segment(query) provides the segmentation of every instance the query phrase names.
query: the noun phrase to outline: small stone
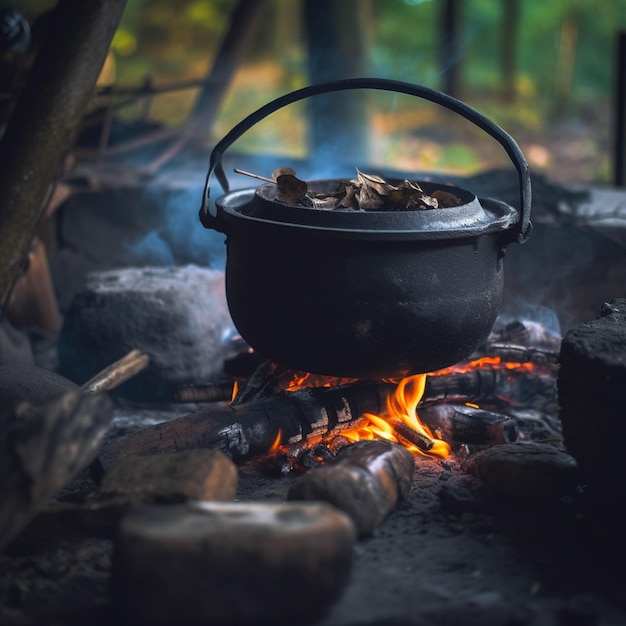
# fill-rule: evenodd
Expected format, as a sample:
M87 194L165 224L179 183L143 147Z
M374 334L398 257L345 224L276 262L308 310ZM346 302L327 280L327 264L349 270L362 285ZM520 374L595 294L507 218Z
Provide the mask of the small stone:
M186 451L147 456L130 456L123 459L107 471L103 477L99 492L100 496L126 496L136 501L151 502L180 502L189 499L226 501L235 499L238 481L238 471L232 460L219 450L207 449L195 449Z
M155 505L135 508L122 519L114 548L113 565L113 593L120 611L127 617L152 623L199 623L244 624L284 622L298 623L319 618L339 599L350 577L356 535L353 524L346 515L323 503L196 503L184 505Z
M359 537L369 536L373 531L409 493L414 471L414 458L407 449L397 444L384 440L362 441L343 447L333 460L310 470L296 481L289 490L288 500L319 500L327 502L348 514L356 525Z
M553 446L531 442L516 442L492 447L474 454L466 461L466 468L480 479L493 495L524 503L533 502L557 498L574 485L578 474L578 465L572 456Z

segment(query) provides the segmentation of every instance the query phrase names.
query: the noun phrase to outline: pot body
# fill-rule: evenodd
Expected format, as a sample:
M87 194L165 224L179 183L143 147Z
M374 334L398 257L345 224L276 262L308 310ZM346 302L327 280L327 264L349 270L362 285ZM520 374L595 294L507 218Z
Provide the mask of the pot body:
M487 336L498 314L503 288L503 247L499 233L445 240L384 240L317 236L311 231L279 228L270 223L256 222L252 228L240 227L227 236L226 294L233 321L244 339L261 355L286 367L323 375L362 378L394 378L433 371L456 363L470 355Z
M504 249L510 242L524 243L530 235L531 188L527 162L514 140L504 130L466 104L435 90L408 83L372 78L353 78L304 88L277 98L243 119L212 150L199 217L204 226L227 234L226 293L231 316L243 338L262 356L290 368L330 376L365 378L392 378L433 371L456 363L469 356L487 336L496 318L502 298ZM360 211L352 212L311 210L276 202L273 182L267 193L242 190L231 194L222 161L224 151L253 126L277 110L300 100L335 91L371 89L407 94L433 102L467 119L500 143L518 171L520 198L518 210L493 199L478 199L469 190L452 189L462 202L455 207L420 211ZM214 173L226 194L215 201L216 211L212 213L209 200L211 179ZM433 184L417 181L427 194Z

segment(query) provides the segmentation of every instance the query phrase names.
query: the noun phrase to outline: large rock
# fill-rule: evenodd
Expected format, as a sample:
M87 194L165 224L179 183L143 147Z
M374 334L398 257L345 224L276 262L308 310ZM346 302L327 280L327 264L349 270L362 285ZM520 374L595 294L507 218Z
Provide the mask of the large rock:
M597 489L612 489L611 484L617 484L623 492L621 477L623 473L623 443L626 437L626 397L624 393L626 386L626 299L617 299L603 305L599 318L578 325L568 331L563 340L559 357L560 365L558 383L559 405L564 438L567 449L578 461L585 478Z
M233 328L226 302L223 272L189 265L184 267L132 268L95 272L89 275L85 290L75 296L65 318L59 341L60 370L67 377L81 384L105 367L136 348L150 356L150 364L143 372L114 391L119 395L148 402L168 400L173 391L183 385L213 382L222 377L225 354L224 338Z
M614 555L617 550L622 558L626 555L626 539L624 535L622 515L617 512L625 494L624 479L624 443L626 436L626 321L626 298L619 298L603 304L599 318L578 325L569 330L563 339L559 357L560 365L558 382L559 411L566 448L578 461L585 486L584 492L596 534Z
M350 576L356 532L348 516L323 503L203 503L198 505L177 505L141 507L129 512L121 521L115 545L113 564L113 591L122 616L152 624L242 624L307 623L322 616L342 594Z

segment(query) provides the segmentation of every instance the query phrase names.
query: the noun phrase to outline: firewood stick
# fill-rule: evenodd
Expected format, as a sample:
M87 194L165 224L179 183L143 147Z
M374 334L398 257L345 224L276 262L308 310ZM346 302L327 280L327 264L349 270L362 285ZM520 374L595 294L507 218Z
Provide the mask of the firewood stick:
M399 441L405 440L409 443L414 445L422 451L426 452L432 449L434 445L434 441L426 435L418 432L405 423L398 419L392 418L388 418L384 419L389 423Z
M233 168L236 173L251 177L257 179L267 182L276 184L276 181L270 178L243 170L237 168Z
M109 391L117 387L146 368L149 362L148 356L135 349L130 352L125 356L110 365L82 385L81 390L96 393L98 392Z

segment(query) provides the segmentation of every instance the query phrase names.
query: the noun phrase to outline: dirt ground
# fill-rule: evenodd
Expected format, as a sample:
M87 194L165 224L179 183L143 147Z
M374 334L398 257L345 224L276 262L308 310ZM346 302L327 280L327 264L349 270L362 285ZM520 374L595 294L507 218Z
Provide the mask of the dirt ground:
M319 626L374 624L397 625L518 625L543 626L585 624L601 626L626 624L626 610L621 582L615 575L618 565L609 563L611 555L604 551L604 558L599 558L597 539L576 495L569 494L559 501L541 505L519 506L492 500L456 463L439 462L419 457L417 461L413 485L408 499L367 539L360 541L356 549L352 580L344 595ZM266 481L242 472L241 499L279 499L284 496L290 479Z
M496 500L454 460L440 461L418 457L410 495L368 538L359 540L355 548L352 575L344 594L317 626L405 625L464 626L618 626L626 623L626 603L622 563L593 528L582 494L575 491L549 502L518 505ZM49 519L33 528L0 559L0 624L44 626L102 625L127 623L113 608L109 586L113 538L106 533L64 531ZM297 474L288 474L279 478L262 473L253 462L240 466L238 501L283 501Z

